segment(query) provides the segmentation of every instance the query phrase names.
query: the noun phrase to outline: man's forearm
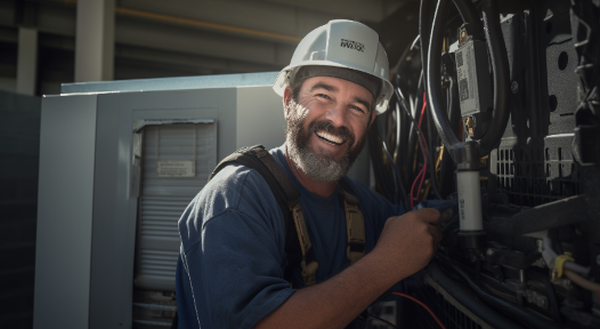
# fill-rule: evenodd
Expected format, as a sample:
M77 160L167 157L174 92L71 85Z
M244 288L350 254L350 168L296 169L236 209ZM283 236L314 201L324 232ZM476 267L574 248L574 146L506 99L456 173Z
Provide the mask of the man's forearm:
M442 236L436 226L439 219L439 212L434 209L421 209L396 217L392 217L388 219L373 251L334 277L322 283L297 291L278 308L259 322L255 328L343 328L355 318L392 285L421 269L430 261Z
M382 255L374 251L334 277L317 285L298 290L292 295L279 307L260 321L254 328L343 328L355 318L391 286L412 273L399 273L391 268Z

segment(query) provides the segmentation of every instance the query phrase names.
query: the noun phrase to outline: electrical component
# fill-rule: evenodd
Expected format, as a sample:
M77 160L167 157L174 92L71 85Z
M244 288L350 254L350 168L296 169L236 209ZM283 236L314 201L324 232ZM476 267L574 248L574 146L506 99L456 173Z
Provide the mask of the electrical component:
M482 230L481 217L481 201L479 183L479 171L457 171L457 179L459 198L459 214L461 218L460 225L461 223L461 230L471 231Z
M388 190L405 191L407 200L427 199L427 186L447 186L442 196L458 201L458 218L442 226L444 238L428 271L433 279L422 286L412 286L406 291L424 298L438 315L457 322L469 316L474 321L460 327L477 324L477 317L496 328L600 328L600 201L598 154L599 94L600 46L599 4L590 0L569 2L541 1L522 6L516 1L481 0L421 1L419 35L397 65L394 84L398 97L392 100L395 116L381 117L379 140L389 147L394 157L382 153L383 164L390 163L388 170L379 170L379 177L394 176L394 180L377 182ZM420 158L417 142L428 145L430 151L444 149L443 159L455 162L449 175L430 175L419 189L425 170L439 167L434 160L440 156L432 151ZM421 106L426 102L427 110L420 126ZM460 276L471 290L461 289ZM424 90L428 99L420 102ZM427 320L419 316L419 324Z
M458 48L455 53L456 71L457 75L459 95L461 114L466 131L471 138L476 139L480 139L485 133L488 127L492 112L492 103L491 82L488 64L486 45L485 40L480 40L473 38L473 34L470 30L469 24L465 22L459 31L459 37Z

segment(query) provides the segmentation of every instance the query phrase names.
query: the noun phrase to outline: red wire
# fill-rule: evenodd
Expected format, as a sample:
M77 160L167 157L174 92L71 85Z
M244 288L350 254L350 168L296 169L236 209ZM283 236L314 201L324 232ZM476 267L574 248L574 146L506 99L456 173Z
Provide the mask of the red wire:
M423 106L421 111L421 115L419 119L418 127L420 128L421 126L422 121L424 113L426 109L427 102L426 98L426 94L424 91L423 96Z
M417 191L417 196L415 197L412 196L415 185L419 179L420 176L421 178L425 176L426 164L426 162L423 168L419 173L412 185L411 188L411 208L414 207L414 201L418 201L418 191L420 191L422 186L423 180L422 178L419 187Z
M400 296L405 297L417 303L426 309L431 315L438 324L442 329L446 329L445 327L433 312L429 307L422 302L415 298L409 295L401 293L396 292L392 292L392 294Z
M425 179L427 166L427 162L425 162L423 167L421 171L422 174L421 179L419 186L417 190L417 199L418 201L418 197L423 185L423 183Z
M414 201L418 201L419 194L421 190L423 183L425 179L426 173L427 162L425 161L422 169L417 176L411 187L410 196L411 208L415 207L414 206ZM421 128L422 121L425 113L427 102L426 98L426 94L424 91L423 96L423 105L417 128L423 139L424 147L425 145L426 150L422 150L423 159L425 159L425 151L429 152L427 146L425 138L420 128ZM416 196L413 196L414 189L415 185L420 178L419 188L416 192Z
M425 145L425 150L422 150L424 159L425 159L425 151L429 152L428 150L428 146L426 142L425 137L422 132L421 130L421 126L422 120L424 116L426 109L427 102L426 98L426 94L424 91L423 96L423 106L421 112L421 116L419 120L418 129L423 139L424 147Z
M411 199L411 208L414 206L413 201L415 201L418 199L418 195L415 197L413 197L413 194L415 186L422 174L422 172L423 174L422 169L416 177L411 187L411 191L410 195Z

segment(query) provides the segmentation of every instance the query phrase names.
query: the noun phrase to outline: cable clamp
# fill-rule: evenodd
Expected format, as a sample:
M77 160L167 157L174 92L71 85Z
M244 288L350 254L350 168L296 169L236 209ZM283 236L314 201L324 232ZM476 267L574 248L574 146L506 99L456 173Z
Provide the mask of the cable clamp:
M558 279L562 277L564 264L566 261L574 262L574 258L568 255L563 254L556 257L554 261L554 267L552 273L552 280L553 282Z

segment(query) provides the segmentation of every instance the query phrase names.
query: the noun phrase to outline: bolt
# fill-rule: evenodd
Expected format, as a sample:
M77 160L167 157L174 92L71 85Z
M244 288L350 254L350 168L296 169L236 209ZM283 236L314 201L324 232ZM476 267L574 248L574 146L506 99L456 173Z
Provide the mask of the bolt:
M490 248L488 249L487 249L486 253L488 256L492 256L494 253L494 251ZM600 258L600 255L599 256Z

